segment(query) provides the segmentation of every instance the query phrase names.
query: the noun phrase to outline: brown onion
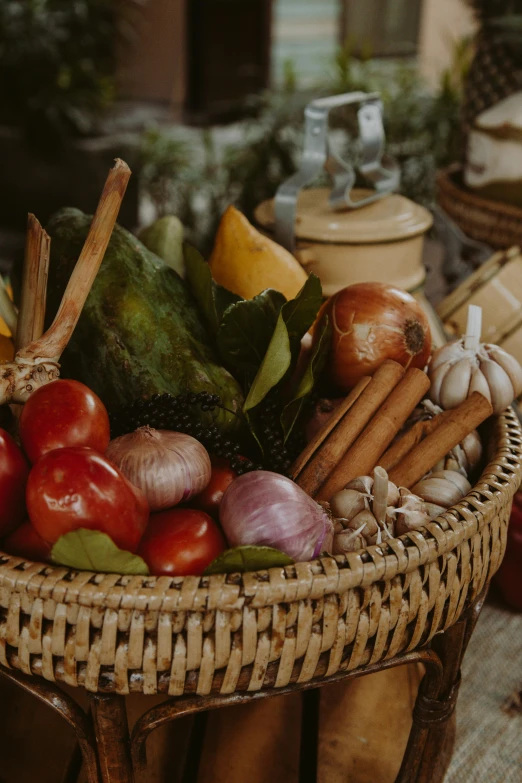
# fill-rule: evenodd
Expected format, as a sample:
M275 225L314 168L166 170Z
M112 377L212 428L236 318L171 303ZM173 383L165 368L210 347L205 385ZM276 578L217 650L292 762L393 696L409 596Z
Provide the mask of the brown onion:
M145 426L132 433L117 438L110 443L105 456L116 465L132 484L143 491L152 512L170 508L200 493L209 483L211 476L211 465L210 458L204 446L191 436L177 432L158 430Z
M385 360L392 359L404 366L423 369L427 362L431 351L431 335L427 316L414 298L408 293L389 285L378 283L360 283L346 287L330 298L323 308L322 316L328 315L332 325L332 347L329 359L329 372L332 380L342 391L349 391L364 375L372 375Z

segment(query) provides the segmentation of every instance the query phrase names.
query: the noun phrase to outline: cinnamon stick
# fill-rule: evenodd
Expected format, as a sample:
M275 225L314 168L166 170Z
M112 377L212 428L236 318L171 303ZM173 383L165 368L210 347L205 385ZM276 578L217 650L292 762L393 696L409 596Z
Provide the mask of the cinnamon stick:
M298 476L297 483L303 490L313 497L335 468L344 455L356 440L365 427L399 382L404 375L404 368L396 362L389 360L381 365L362 392L349 408L348 412L343 416L317 452Z
M411 449L419 443L447 418L451 411L443 411L429 419L422 420L417 422L393 444L392 444L379 460L379 465L387 471L392 470L406 455Z
M429 435L408 453L404 458L390 473L389 480L400 486L410 488L432 469L434 465L493 413L491 404L480 392L475 392L456 408L449 411L446 419Z
M295 481L308 463L340 421L355 403L371 380L371 377L364 376L347 396L343 402L334 410L324 425L308 444L292 465L290 474Z
M414 409L429 389L430 383L427 375L419 369L410 368L366 426L353 445L349 448L315 496L317 500L329 500L335 492L339 491L350 481L358 476L369 474L378 463L380 458L406 421Z
M44 328L48 272L49 268L50 246L50 238L34 215L29 213L28 218L19 315L16 333L15 346L16 351L42 336Z
M382 525L385 523L386 518L388 490L388 477L386 471L381 467L378 466L374 468L373 475L374 480L373 489L372 511L378 523Z

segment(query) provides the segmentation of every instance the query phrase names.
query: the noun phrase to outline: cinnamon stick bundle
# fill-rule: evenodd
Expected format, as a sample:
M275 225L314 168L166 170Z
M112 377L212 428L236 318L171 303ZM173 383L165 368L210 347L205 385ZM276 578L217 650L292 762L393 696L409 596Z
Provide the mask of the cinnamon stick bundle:
M378 463L380 458L406 421L416 406L425 396L430 386L427 374L416 368L410 368L369 422L351 447L347 451L314 497L318 500L328 500L350 481L358 476L369 474Z
M308 494L313 497L332 472L369 422L385 401L404 375L404 368L396 362L389 360L382 364L370 380L363 379L363 383L358 384L346 400L335 413L335 420L332 425L330 419L323 429L314 440L317 445L315 451L308 459L307 463L298 473L296 483ZM303 464L303 456L313 450L309 446L297 461L297 468Z
M410 488L423 478L433 467L442 458L494 412L490 402L478 392L474 392L458 407L447 412L448 416L427 437L411 450L395 468L389 473L389 480L399 486Z
M394 468L407 454L411 449L419 443L432 432L447 418L451 411L443 411L429 419L422 420L417 422L393 444L388 449L381 457L378 464L388 472Z

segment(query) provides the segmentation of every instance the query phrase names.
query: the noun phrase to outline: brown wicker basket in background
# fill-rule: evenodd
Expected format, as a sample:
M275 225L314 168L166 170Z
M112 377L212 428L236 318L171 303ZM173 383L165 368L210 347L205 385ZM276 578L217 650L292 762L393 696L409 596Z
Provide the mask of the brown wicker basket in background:
M504 552L512 498L521 481L522 433L517 417L511 409L494 419L490 444L491 459L473 490L458 504L422 529L360 552L251 573L205 577L127 577L73 571L28 562L0 553L0 664L94 692L188 694L233 693L306 682L388 659L426 644L437 633L453 625L497 570Z
M454 164L437 174L437 199L441 207L466 235L475 240L483 242L495 249L502 249L517 245L522 245L522 209L500 202L482 198L465 188L462 179L462 169L460 164Z

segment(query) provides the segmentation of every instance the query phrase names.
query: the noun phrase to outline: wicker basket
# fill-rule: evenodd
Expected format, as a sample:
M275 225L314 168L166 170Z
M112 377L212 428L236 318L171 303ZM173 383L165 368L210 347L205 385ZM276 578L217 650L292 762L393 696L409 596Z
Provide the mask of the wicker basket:
M464 500L421 530L344 557L323 558L289 567L243 574L177 578L127 577L79 572L32 563L0 554L0 664L31 674L85 688L92 692L189 694L233 693L306 682L382 661L425 644L437 633L452 625L497 570L504 552L512 497L521 481L522 431L515 415L510 408L492 422L491 459L476 486Z
M448 215L462 230L466 235L475 240L484 242L494 249L501 249L508 248L514 245L522 245L522 209L504 203L482 198L465 188L462 181L462 170L460 164L455 164L437 174L437 196L439 204Z

